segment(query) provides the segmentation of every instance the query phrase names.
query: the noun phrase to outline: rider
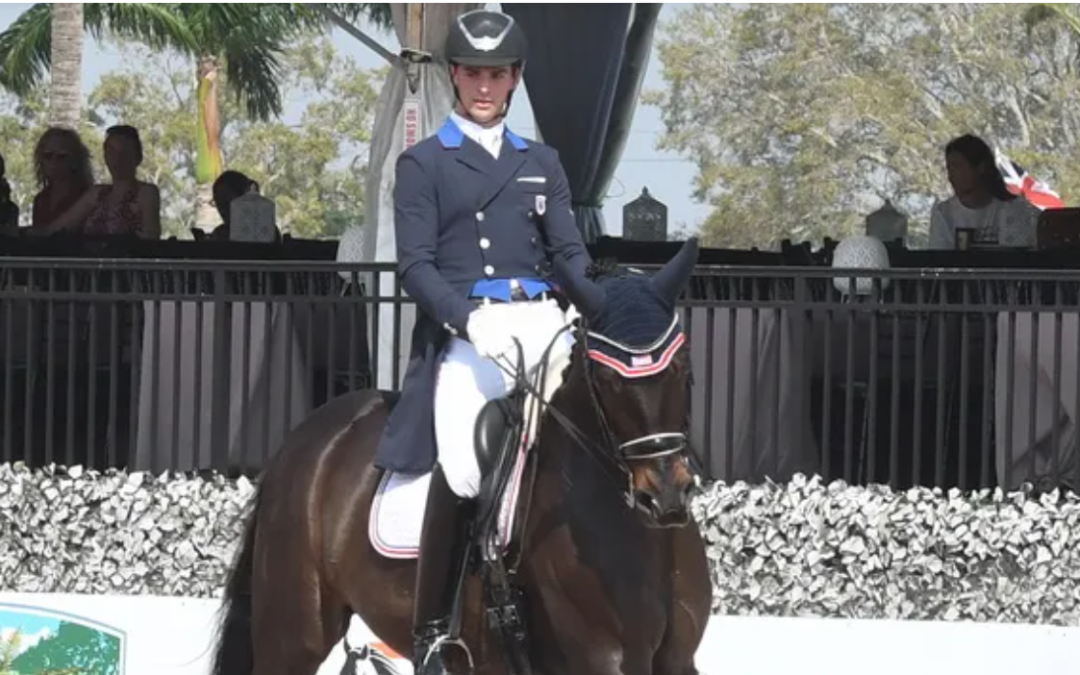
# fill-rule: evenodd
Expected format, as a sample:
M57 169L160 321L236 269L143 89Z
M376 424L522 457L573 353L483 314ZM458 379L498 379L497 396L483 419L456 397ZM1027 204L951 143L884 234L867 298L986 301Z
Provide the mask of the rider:
M396 165L395 230L401 285L419 306L410 359L400 394L380 446L376 464L385 469L413 473L432 472L421 540L414 613L414 665L417 675L441 675L447 671L438 647L446 636L455 586L467 541L466 530L481 478L475 454L474 425L485 402L508 394L513 388L517 354L513 339L519 338L530 373L566 321L546 268L555 254L567 260L572 275L583 275L590 259L574 220L567 178L554 149L522 139L508 129L504 120L526 61L526 38L521 28L508 14L474 9L452 22L445 50L455 94L454 110L439 132L401 153ZM568 349L573 341L566 331L551 350Z

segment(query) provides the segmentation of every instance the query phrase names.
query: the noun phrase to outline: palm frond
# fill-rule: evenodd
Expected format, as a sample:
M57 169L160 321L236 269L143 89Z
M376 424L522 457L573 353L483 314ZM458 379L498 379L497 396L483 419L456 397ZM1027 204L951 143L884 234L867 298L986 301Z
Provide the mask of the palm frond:
M290 20L289 4L274 3L266 4L219 3L188 3L174 5L173 11L184 23L194 36L199 49L205 54L220 52L222 44L238 35L253 36L263 39L270 38L281 38L297 28Z
M243 106L249 118L263 121L281 114L283 108L279 83L284 76L280 58L289 40L306 29L295 20L290 4L256 4L218 3L183 5L179 10L201 45L204 54L220 57L224 62L227 86Z
M244 107L249 118L263 121L281 115L283 108L279 83L282 77L282 68L278 57L281 52L280 47L269 45L258 45L249 43L233 49L227 49L223 54L225 65L226 81L228 86Z
M333 27L333 24L320 9L325 8L352 23L356 23L361 19L365 19L376 29L385 31L393 28L391 5L387 3L289 3L287 10L294 22L306 30L324 31Z
M354 23L360 19L367 19L372 26L380 30L389 30L393 28L393 21L390 3L327 3L327 7L344 18Z
M191 33L170 4L132 3L87 3L84 7L84 26L93 37L100 40L107 34L138 40L154 49L173 48L185 52L194 52L197 45ZM50 3L38 3L22 13L0 37L0 85L22 97L43 80L51 65L51 25L52 7Z
M52 6L48 3L38 3L19 15L6 31L0 34L0 85L19 96L25 96L37 85L41 83L51 64L51 26Z
M323 13L302 3L243 4L239 3L88 3L83 7L86 30L97 40L109 37L135 40L155 50L173 49L196 58L212 55L224 60L228 89L242 101L249 117L262 121L281 114L283 107L279 85L282 75L280 58L288 41L305 32L329 30L330 23ZM22 97L41 81L51 65L51 4L39 2L20 15L0 37L0 85ZM353 21L364 16L377 28L392 28L391 5L384 3L340 3L329 5L340 15Z
M95 39L100 40L107 35L136 40L155 50L172 48L184 53L196 53L200 45L190 28L177 11L177 5L164 3L86 3L84 7L84 19L87 30Z

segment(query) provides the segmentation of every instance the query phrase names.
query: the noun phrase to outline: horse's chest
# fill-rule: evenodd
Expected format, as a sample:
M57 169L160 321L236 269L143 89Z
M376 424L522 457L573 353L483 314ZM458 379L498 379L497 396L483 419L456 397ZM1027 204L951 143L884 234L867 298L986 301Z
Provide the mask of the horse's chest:
M644 625L663 624L672 591L671 569L662 553L666 549L661 541L657 541L656 533L641 527L632 513L623 510L610 518L604 527L583 523L571 524L570 529L581 571L593 579L605 602L625 621L629 616L638 620Z

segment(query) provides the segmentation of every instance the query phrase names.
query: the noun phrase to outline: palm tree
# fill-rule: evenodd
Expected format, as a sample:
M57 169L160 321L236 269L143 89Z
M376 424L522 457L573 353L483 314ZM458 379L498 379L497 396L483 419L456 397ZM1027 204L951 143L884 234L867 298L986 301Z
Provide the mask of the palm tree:
M50 87L50 103L49 118L52 125L77 128L81 117L81 73L84 25L84 12L82 3L55 3L51 18L51 47L52 77Z
M204 228L216 223L216 214L210 206L210 186L223 169L218 85L224 75L225 86L241 102L249 119L263 121L279 116L283 108L278 82L281 76L278 58L288 41L307 31L329 29L330 21L321 11L300 3L247 4L231 3L183 4L177 3L105 3L84 5L84 27L96 37L106 34L139 42L155 49L171 48L192 57L197 93L196 183L198 187L196 225ZM0 37L0 85L22 97L43 77L50 67L52 17L60 5L39 2L22 14ZM379 28L392 26L389 4L355 3L327 5L338 14L352 20L364 15Z
M81 117L82 100L81 81L83 32L87 30L97 38L107 33L134 39L155 48L178 47L187 52L195 47L194 39L168 6L148 3L104 4L61 3L38 3L22 13L0 36L0 85L20 97L24 96L51 71L50 123L76 126Z

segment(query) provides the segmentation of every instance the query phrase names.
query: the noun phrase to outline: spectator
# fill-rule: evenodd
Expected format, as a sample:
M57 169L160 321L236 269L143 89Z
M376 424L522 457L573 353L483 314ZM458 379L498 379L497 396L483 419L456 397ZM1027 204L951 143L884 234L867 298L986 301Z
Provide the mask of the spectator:
M35 174L40 188L32 203L31 232L43 231L46 226L74 206L82 196L92 189L94 181L88 149L74 130L61 127L52 127L45 131L39 139L34 151Z
M969 229L972 233L971 247L1005 247L1028 248L1034 246L1037 220L1039 211L1026 200L1010 193L997 167L992 149L981 139L972 135L964 135L953 140L944 148L949 181L955 194L949 199L935 203L931 210L929 249L954 249L957 229Z
M65 230L94 234L134 235L148 239L159 239L161 234L160 215L160 194L156 185L138 179L137 170L143 159L143 147L137 130L132 126L120 125L107 129L104 145L105 162L112 177L112 184L95 186L80 198L78 202L45 228L49 232Z
M213 196L214 204L222 221L222 225L214 229L209 238L213 240L230 240L231 206L234 200L250 192L259 193L260 187L258 183L239 171L227 170L220 175L213 185ZM279 232L275 238L278 243L282 240Z

